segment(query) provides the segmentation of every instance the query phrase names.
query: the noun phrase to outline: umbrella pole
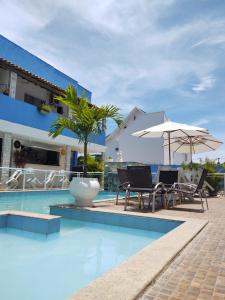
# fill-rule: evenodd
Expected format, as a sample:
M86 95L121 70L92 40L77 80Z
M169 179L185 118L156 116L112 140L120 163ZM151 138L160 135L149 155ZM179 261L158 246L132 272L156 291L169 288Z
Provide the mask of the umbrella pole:
M190 152L191 160L190 165L191 163L191 170L192 168L192 163L193 165L192 158L192 137L190 137Z
M171 151L170 138L170 132L168 132L168 136L169 146L169 165L171 165Z

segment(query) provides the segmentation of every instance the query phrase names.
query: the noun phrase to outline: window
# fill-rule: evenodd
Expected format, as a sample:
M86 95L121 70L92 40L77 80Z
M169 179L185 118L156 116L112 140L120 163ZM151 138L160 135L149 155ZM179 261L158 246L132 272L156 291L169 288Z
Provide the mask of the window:
M22 146L22 151L24 155L24 160L25 158L26 163L37 164L50 165L55 166L59 166L59 163L60 153L56 151L53 151L40 148L37 148Z
M25 94L24 97L24 101L27 103L37 106L40 106L45 102L42 100L27 94Z

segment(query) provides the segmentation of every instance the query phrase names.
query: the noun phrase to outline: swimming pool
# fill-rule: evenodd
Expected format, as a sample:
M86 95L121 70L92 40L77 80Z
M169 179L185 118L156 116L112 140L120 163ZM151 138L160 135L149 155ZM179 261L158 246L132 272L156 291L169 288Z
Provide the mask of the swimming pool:
M73 294L97 278L120 264L125 260L181 224L183 222L142 217L129 216L113 213L108 213L75 209L69 209L64 213L60 207L53 206L50 213L62 215L60 232L56 234L46 235L23 231L12 228L0 228L0 299L15 300L13 299L34 300L62 300L67 299ZM69 203L74 201L69 192L63 191L51 192L0 193L0 210L22 210L43 213L49 213L49 206L61 203ZM115 193L103 193L98 196L97 202L110 196L115 198Z
M67 299L74 293L101 275L118 265L130 256L136 253L149 244L158 239L171 229L171 227L167 228L168 220L164 225L164 220L154 220L155 226L158 222L157 230L151 230L151 224L146 221L152 222L151 218L139 218L140 221L145 220L146 229L140 229L128 226L133 224L138 228L138 220L131 216L127 217L123 215L98 213L94 212L77 211L80 217L76 219L62 219L61 228L60 233L46 236L39 234L22 231L10 228L0 229L0 298L10 300L18 299L29 300L50 300L48 299L61 300ZM173 228L179 225L179 222L170 221ZM129 223L124 223L124 217L129 219ZM122 226L109 225L114 222ZM87 221L94 218L95 222ZM83 213L82 219L80 214Z
M56 204L73 203L74 199L72 195L67 191L44 191L38 192L0 192L0 210L19 210L30 211L38 213L49 213L49 206ZM101 190L94 201L96 202L104 200L110 200L115 199L117 193L113 192L102 191Z

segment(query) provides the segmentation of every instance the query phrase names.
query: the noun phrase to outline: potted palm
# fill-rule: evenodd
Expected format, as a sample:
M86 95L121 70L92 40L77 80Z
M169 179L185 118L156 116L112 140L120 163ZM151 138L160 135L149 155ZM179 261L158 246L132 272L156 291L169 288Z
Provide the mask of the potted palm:
M92 202L99 191L100 186L97 178L87 178L87 171L88 144L92 136L102 134L106 129L106 119L113 119L119 127L122 123L122 118L117 107L113 105L108 105L97 107L89 104L84 94L78 99L76 91L72 85L69 85L62 96L55 96L55 100L56 100L62 103L70 109L70 117L62 116L55 120L49 130L49 135L54 138L61 134L64 129L69 129L79 138L79 142L83 144L83 154L84 172L83 177L73 177L72 181L70 184L70 191L75 198L77 206L92 206Z

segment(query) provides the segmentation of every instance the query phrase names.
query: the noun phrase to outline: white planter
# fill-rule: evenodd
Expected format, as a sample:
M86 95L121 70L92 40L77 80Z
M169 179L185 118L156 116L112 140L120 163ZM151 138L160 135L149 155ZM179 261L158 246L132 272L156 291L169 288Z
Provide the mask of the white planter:
M70 193L75 197L75 202L76 206L82 207L89 206L93 206L92 200L93 201L94 200L100 189L100 185L98 180L99 179L95 178L74 177L73 177L72 181L71 181L69 189L70 189Z

